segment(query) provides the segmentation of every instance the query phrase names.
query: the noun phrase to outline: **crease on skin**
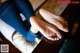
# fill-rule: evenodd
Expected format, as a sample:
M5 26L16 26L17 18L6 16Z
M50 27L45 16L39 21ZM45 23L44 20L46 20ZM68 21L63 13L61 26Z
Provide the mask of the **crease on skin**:
M49 30L50 26L52 28L50 25L46 28L46 33L48 34L47 37L49 40L54 40L52 41L56 40L57 36L55 32L50 29ZM55 30L54 27L53 29ZM55 38L52 38L53 37Z
M56 37L57 35L61 40L62 36L60 32L59 32L57 28L48 27L52 32L56 33Z
M43 18L44 19L48 22L54 25L56 25L56 27L57 27L61 30L65 32L68 32L68 30L66 26L66 22L62 17L58 16L55 15L51 13L46 10L42 9L40 9L39 12L42 16ZM53 21L54 21L54 22L53 23Z
M62 37L61 33L59 32L57 28L53 25L50 25L46 27L50 30L48 31L51 31L51 33L55 33L56 38L61 39Z
M46 28L46 32L44 31L44 33L42 34L47 35L45 36L48 39L54 41L61 39L57 37L57 35L54 34L55 32L54 32L51 30L48 27L52 27L49 25L49 26L47 26L47 28ZM55 38L52 38L53 34ZM55 27L53 29L56 30L54 29ZM46 34L43 34L46 33ZM50 34L50 33L52 33ZM52 29L52 28L51 28ZM52 34L52 35L51 35Z
M52 27L50 26L51 25L41 20L39 20L38 18L35 18L36 19L35 22L33 20L32 25L34 23L33 27L35 25L35 29L37 27L38 29L47 39L51 39L50 37L48 37L49 36L49 34L51 35L52 32L56 33L57 36L57 38L55 38L55 40L61 39L62 38L61 33L58 31L57 27L55 28L55 27ZM51 33L48 34L47 32L45 31L46 29L45 27L47 27L47 29L49 29L49 31L51 31ZM59 22L55 19L55 21L57 21L57 23L61 23ZM61 27L59 27L60 25L57 26L62 29ZM50 17L52 17L51 15ZM49 18L48 16L47 18ZM37 24L35 22L37 22ZM61 25L62 26L62 24ZM48 28L48 27L50 27ZM54 29L52 30L52 29ZM55 17L56 17L56 16ZM58 17L58 16L57 16ZM52 20L53 21L53 20ZM50 29L51 28L51 29ZM57 29L57 30L56 30ZM54 31L53 31L54 30Z
M52 36L56 36L54 35L56 34L48 29L46 29L46 34L48 34L47 37L48 38L52 40L53 39Z

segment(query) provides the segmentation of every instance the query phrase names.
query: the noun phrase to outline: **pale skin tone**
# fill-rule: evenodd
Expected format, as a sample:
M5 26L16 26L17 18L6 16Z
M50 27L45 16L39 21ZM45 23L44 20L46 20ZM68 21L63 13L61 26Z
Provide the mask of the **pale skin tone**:
M44 20L46 20L48 23L45 22L45 21L43 21L37 17L35 16L30 17L31 27L30 29L33 33L36 33L39 31L43 34L43 36L45 36L47 39L54 41L58 40L62 38L62 34L59 32L59 30L65 31L64 32L68 32L67 23L62 17L59 16L57 16L43 9L40 9L39 12L42 16ZM58 30L58 29L60 29ZM49 24L50 23L50 24Z
M37 33L39 30L43 35L44 36L48 39L54 41L61 39L62 37L61 33L58 31L60 30L65 31L63 32L68 32L67 22L61 17L59 16L57 16L53 14L46 10L42 9L40 9L39 11L40 15L44 18L43 19L47 21L49 23L47 23L44 21L43 21L37 17L35 16L30 17L31 28L30 29L33 33ZM58 29L59 29L59 30L58 30Z

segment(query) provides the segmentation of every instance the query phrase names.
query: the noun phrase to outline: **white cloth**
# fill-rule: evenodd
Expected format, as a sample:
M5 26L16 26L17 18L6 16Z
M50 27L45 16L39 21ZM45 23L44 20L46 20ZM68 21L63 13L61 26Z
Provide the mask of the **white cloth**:
M8 40L19 50L23 53L32 53L32 52L40 42L42 40L37 38L36 38L34 42L32 43L26 41L22 36L22 35L17 32L12 38L12 35L15 30L15 29L10 26L0 19L0 30L4 37ZM12 39L13 37L13 41Z
M10 26L4 22L4 21L0 19L0 31L7 40L8 40L13 44L14 44L12 40L12 35L15 30L15 29Z
M17 33L16 33L13 38L13 40L17 48L23 53L32 53L32 51L36 48L39 43L40 43L41 39L36 38L34 42L27 42L26 39L23 38L21 34Z

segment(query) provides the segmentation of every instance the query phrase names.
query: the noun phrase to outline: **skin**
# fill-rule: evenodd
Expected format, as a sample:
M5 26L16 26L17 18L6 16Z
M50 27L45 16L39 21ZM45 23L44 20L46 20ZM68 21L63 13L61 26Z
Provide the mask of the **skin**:
M37 33L39 30L43 35L44 36L48 39L54 41L61 39L62 37L61 33L58 31L60 30L65 31L63 32L68 32L67 22L61 17L59 16L57 16L44 9L40 9L39 12L41 16L42 16L45 21L43 21L37 17L36 16L32 16L30 19L31 26L30 30L34 33ZM49 23L44 22L47 21ZM58 30L58 29L59 29L59 30Z

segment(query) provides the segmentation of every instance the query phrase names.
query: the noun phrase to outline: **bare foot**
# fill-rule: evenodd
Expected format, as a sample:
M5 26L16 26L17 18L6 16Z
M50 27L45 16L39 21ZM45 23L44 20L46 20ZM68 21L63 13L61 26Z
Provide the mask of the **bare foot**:
M54 25L59 29L65 32L68 32L67 22L61 17L59 16L57 16L44 9L40 9L39 12L44 19L48 22Z
M47 23L41 20L35 16L33 16L30 18L31 26L33 27L39 31L48 39L54 41L54 40L58 40L62 38L61 34L58 30L57 27L56 27L53 25Z
M38 33L38 30L33 26L31 26L30 30L34 33L36 33L34 34Z

